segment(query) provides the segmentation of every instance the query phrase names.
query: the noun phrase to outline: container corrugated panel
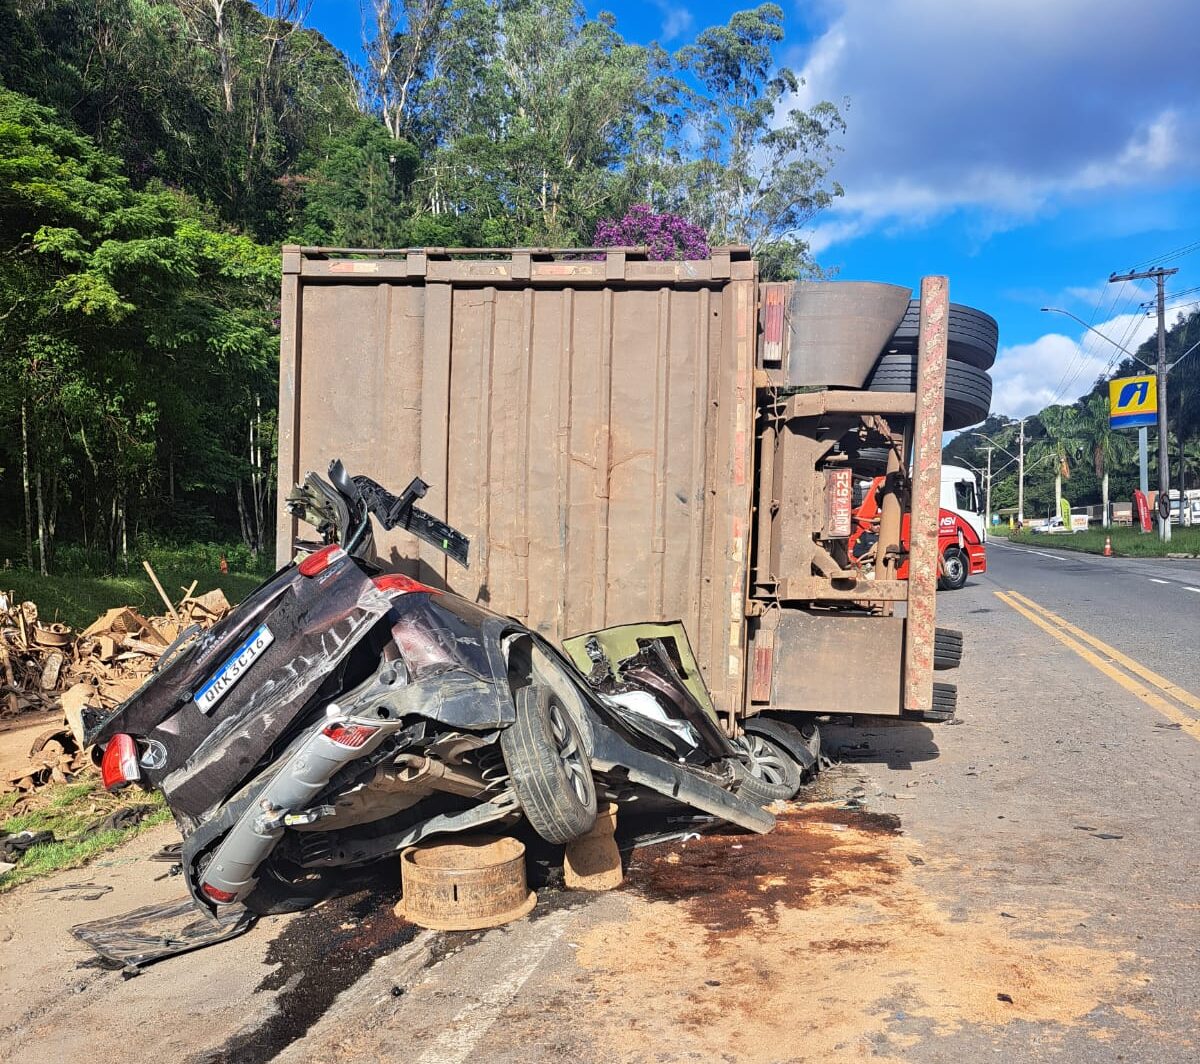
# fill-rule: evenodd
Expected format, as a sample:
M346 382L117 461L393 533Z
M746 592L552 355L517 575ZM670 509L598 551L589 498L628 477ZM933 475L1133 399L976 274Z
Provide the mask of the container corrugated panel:
M754 347L756 316L754 264L735 250L698 263L650 263L618 252L583 261L514 253L480 259L418 254L347 258L285 248L280 421L280 489L284 492L309 469L323 474L331 457L397 491L418 474L432 486L421 505L471 537L471 566L466 571L403 532L377 538L381 557L434 584L443 584L557 640L591 629L646 620L684 620L718 706L738 711L743 691L747 544L751 511ZM297 529L285 512L279 523L279 556L286 559Z

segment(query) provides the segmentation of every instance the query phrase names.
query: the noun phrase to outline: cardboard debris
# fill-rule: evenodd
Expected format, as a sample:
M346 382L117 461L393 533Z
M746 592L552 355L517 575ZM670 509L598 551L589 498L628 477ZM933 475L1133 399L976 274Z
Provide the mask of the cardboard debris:
M28 767L0 780L0 793L32 790L52 780L62 781L89 769L92 763L82 748L84 708L89 707L109 712L136 691L152 672L164 651L190 626L211 627L232 608L220 588L196 597L194 582L169 616L146 617L130 606L111 608L78 634L62 624L39 624L38 606L32 602L16 603L15 593L0 594L0 717L9 718L28 712L61 711L62 723L37 738Z

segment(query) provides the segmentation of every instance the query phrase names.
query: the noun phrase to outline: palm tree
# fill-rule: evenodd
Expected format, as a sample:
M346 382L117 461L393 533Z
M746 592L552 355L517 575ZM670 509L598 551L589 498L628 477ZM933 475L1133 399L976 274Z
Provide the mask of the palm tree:
M1092 455L1095 471L1102 484L1102 521L1104 528L1110 525L1109 491L1109 478L1110 470L1128 461L1130 456L1130 438L1111 428L1108 396L1102 392L1088 396L1084 404L1081 429Z
M1069 478L1071 473L1070 464L1076 457L1085 441L1081 431L1082 427L1079 408L1073 406L1057 405L1044 408L1037 416L1046 435L1039 448L1046 455L1051 456L1055 464L1055 516L1061 515L1062 501L1062 481Z

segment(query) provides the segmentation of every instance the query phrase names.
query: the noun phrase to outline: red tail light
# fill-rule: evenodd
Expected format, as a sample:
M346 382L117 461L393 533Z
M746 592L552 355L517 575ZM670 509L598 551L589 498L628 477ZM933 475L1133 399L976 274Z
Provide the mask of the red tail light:
M400 594L414 592L426 592L436 594L441 594L439 590L428 586L408 576L401 574L388 574L373 578L373 583L378 590L385 593Z
M349 748L361 748L380 728L364 725L348 725L341 722L335 722L326 726L323 730L323 734L336 744Z
M141 774L136 743L132 736L122 733L115 734L105 748L101 764L102 780L105 789L111 792L115 791L141 779Z
M346 552L337 544L330 544L309 555L299 563L298 568L301 574L307 577L314 577L323 572L333 564L345 556Z
M215 902L223 904L233 902L236 898L236 894L232 892L222 890L207 883L201 884L201 891L209 898Z

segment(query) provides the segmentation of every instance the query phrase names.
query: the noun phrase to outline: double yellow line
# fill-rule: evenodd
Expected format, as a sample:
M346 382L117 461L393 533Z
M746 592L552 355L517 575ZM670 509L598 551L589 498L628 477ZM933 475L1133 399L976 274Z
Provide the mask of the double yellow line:
M1052 636L1090 664L1196 739L1200 741L1200 720L1179 706L1200 714L1200 699L1085 631L1015 591L995 591L999 599Z

